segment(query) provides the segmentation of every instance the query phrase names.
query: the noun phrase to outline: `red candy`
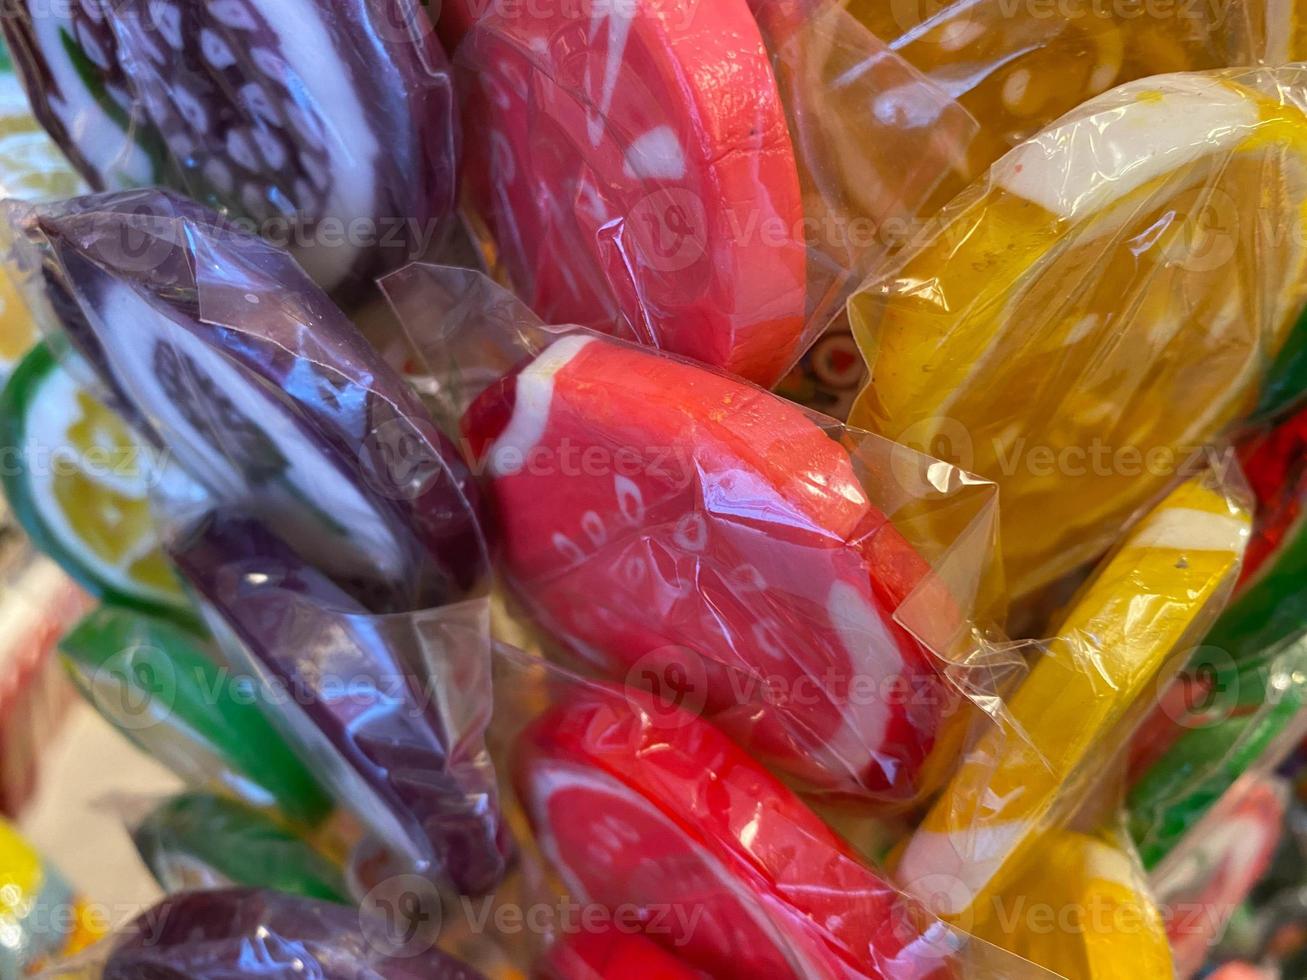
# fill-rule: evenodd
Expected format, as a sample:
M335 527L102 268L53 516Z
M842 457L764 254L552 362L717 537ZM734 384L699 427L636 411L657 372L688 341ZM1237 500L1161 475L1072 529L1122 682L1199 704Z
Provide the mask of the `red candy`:
M603 931L578 933L552 948L536 972L537 980L707 980L706 975L688 966L641 934L610 929Z
M712 721L768 762L805 780L816 790L903 802L918 794L920 771L951 702L926 650L891 618L906 596L921 587L945 622L958 616L926 563L867 499L847 451L805 413L781 399L730 378L619 342L575 334L556 341L528 365L482 394L464 417L464 432L487 472L505 543L504 558L513 584L552 633L607 674L703 708Z
M780 98L762 40L745 0L719 0L689 4L673 0L646 0L588 5L485 4L474 0L447 3L440 25L464 75L465 187L490 228L516 288L548 322L581 324L636 339L725 369L770 387L798 355L805 310L806 262L798 171Z
M661 705L634 689L592 687L546 714L523 733L513 761L515 784L546 853L578 902L639 909L648 937L719 980L762 977L891 977L895 979L948 975L947 952L924 937L922 911L890 887L791 792L714 727L687 712Z

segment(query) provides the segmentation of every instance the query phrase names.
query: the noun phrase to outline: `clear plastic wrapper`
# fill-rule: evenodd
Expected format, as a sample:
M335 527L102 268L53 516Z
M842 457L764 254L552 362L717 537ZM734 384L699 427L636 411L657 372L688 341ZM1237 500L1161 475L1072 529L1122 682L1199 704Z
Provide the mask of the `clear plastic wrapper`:
M203 206L157 190L81 198L23 213L22 221L77 307L61 324L131 422L153 439L219 503L242 507L277 526L279 532L376 610L405 610L459 597L476 588L485 570L484 548L477 522L475 489L458 452L433 423L412 387L389 368L287 253L236 228ZM26 268L41 266L29 256Z
M1091 833L1058 827L1040 838L1037 858L995 898L996 914L976 922L977 935L1061 976L1072 978L1118 978L1147 977L1151 980L1169 980L1173 975L1172 955L1163 916L1150 893L1145 873L1128 845L1106 828Z
M165 893L237 886L263 888L311 899L348 903L349 895L341 862L273 816L226 797L194 792L171 797L155 806L132 826L132 839L141 858Z
M256 807L276 807L291 820L304 825L318 824L330 814L333 802L268 719L279 707L261 698L256 679L232 674L207 636L169 622L121 608L103 606L84 617L59 643L72 680L89 703L117 730L192 787L221 791Z
M661 947L664 957L635 958L646 970L660 964L672 976L805 978L1043 977L1051 974L945 925L898 891L798 798L707 720L670 700L633 688L581 679L534 657L501 646L498 659L500 685L533 691L531 708L497 720L509 744L510 774L539 850L556 876L543 886L567 896L553 907L573 910L551 923L553 941L538 967L544 977L564 963L574 964L570 977L642 975L601 971L605 963L642 944L623 933L637 934ZM600 973L574 968L577 958Z
M963 762L896 858L896 881L940 914L964 925L981 925L1002 911L998 899L1027 868L1038 868L1045 834L1067 821L1109 776L1111 760L1124 749L1136 725L1218 614L1235 581L1250 532L1249 511L1209 472L1182 483L1128 532L1071 603L1055 636L1035 655L1029 675L1006 700L1010 724L983 732L965 754Z
M457 448L440 432L412 387L385 363L285 251L234 228L201 206L156 190L89 197L24 214L26 228L78 307L62 324L103 384L194 483L156 493L156 514L171 527L169 554L198 598L226 665L239 678L256 678L282 734L330 792L411 869L465 892L485 891L502 876L509 848L482 736L490 707L484 584L488 566L475 489Z
M1175 956L1177 977L1187 978L1195 974L1206 960L1210 949L1221 937L1235 909L1247 897L1259 877L1267 870L1281 835L1287 789L1281 781L1251 774L1233 787L1188 838L1150 875L1153 886L1169 913L1168 930Z
M481 974L436 949L408 949L391 935L381 909L355 908L256 889L223 889L186 892L165 898L95 950L96 957L51 973L56 976L97 976L102 980L140 980L143 976L165 980L228 980L237 976L266 980L295 980L307 976L333 980L479 980Z
M336 0L288 5L277 0L225 0L221 3L88 0L63 4L17 3L2 25L36 115L95 191L167 184L234 213L272 239L291 246L310 274L327 290L354 290L378 271L417 258L436 235L454 205L457 134L448 64L423 6L409 0Z
M503 876L511 844L498 809L494 774L481 737L489 713L488 626L484 600L389 616L373 616L261 524L218 511L173 542L170 552L184 578L196 591L230 663L262 680L265 688L286 693L279 716L315 772L364 823L419 871L464 893L478 894L493 888Z
M527 303L548 321L577 323L686 355L767 385L774 383L800 353L805 334L806 250L802 234L803 196L784 108L760 32L746 0L687 5L673 0L640 0L632 4L530 6L454 0L442 5L439 26L455 62L465 135L464 183L467 200L492 233L494 253Z
M483 475L503 545L504 578L527 611L569 654L611 678L679 697L752 751L817 794L900 806L922 798L952 766L971 698L983 702L1014 664L1004 651L981 644L973 624L997 613L988 577L995 514L990 487L949 466L805 411L754 386L682 359L575 328L548 327L483 277L461 270L415 265L383 280L384 288L461 424L473 463Z
M1307 70L1293 67L1159 76L1129 83L1087 102L1001 158L983 178L950 203L928 234L870 279L849 303L853 329L872 373L850 417L851 423L935 453L999 484L1003 502L1003 543L1008 585L1014 599L1027 597L1101 554L1132 515L1156 500L1194 452L1256 406L1258 384L1273 358L1285 347L1304 301L1307 230L1303 154L1307 144Z
M1231 602L1190 659L1189 664L1133 740L1129 797L1132 830L1148 867L1155 867L1241 774L1255 768L1273 769L1304 734L1307 718L1302 709L1307 699L1307 608L1300 587L1307 570L1307 529L1301 512L1307 496L1307 412L1299 411L1274 427L1249 436L1239 448L1239 459L1254 494L1256 518L1243 570Z
M0 818L0 979L11 980L34 974L54 960L77 952L95 941L104 932L104 925L83 900L74 894L67 882L4 820Z

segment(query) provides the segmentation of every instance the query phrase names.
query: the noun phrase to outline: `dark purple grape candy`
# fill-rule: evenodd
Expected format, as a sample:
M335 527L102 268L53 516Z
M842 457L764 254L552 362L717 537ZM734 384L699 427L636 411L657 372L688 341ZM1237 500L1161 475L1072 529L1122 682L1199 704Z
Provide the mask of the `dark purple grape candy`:
M413 389L391 369L287 253L224 222L215 212L166 191L138 191L85 197L37 209L31 223L83 316L66 320L70 336L120 400L127 400L153 437L222 504L243 507L261 518L374 611L387 612L430 606L461 597L478 586L488 563L477 517L478 500L471 476L453 444L438 430Z
M255 223L261 233L290 246L310 274L327 290L349 288L417 256L453 210L457 143L448 64L419 0L71 0L58 4L20 0L4 25L37 116L97 191L167 183Z
M288 732L324 779L333 782L336 796L393 847L406 848L411 860L432 878L449 880L462 894L481 894L501 880L511 845L498 808L495 776L482 739L490 708L488 656L480 619L464 620L448 609L407 616L372 617L261 524L240 516L213 513L169 549L179 571L204 602L216 637L239 669L249 667L275 690L288 692Z
M383 980L480 980L482 974L436 949L416 949L413 941L403 942L406 929L422 936L422 922L410 923L399 900L392 908L358 909L256 889L236 888L186 892L170 896L136 918L117 941L103 971L103 980Z

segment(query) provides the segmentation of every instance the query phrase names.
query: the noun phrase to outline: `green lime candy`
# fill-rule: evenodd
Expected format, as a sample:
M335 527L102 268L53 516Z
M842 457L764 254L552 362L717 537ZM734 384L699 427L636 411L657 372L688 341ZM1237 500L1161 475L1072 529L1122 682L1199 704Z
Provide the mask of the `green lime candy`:
M172 797L150 813L138 826L132 836L140 856L162 888L169 893L199 888L218 888L238 885L270 889L308 898L345 903L350 900L341 867L273 817L230 798L197 792Z
M4 455L3 486L14 515L33 542L88 591L104 600L195 623L194 613L160 547L159 530L151 515L149 492L158 481L171 478L157 453L67 371L44 344L39 344L23 359L0 395L0 444Z
M236 676L216 661L204 637L171 622L127 609L104 606L86 616L59 644L76 685L105 718L142 749L175 772L191 786L217 787L257 807L277 806L286 817L298 823L316 824L332 809L331 800L269 722L259 705L260 689L255 678Z

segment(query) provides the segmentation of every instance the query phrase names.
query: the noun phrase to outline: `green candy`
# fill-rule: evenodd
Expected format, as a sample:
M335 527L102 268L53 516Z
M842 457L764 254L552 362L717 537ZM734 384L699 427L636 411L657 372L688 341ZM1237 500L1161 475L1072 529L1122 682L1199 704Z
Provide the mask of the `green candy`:
M162 888L169 893L191 889L239 886L265 888L313 899L346 903L350 900L341 867L276 820L237 801L205 793L190 793L173 797L155 809L138 826L132 836L138 852Z
M1293 720L1304 704L1302 689L1291 681L1274 704L1253 714L1232 716L1218 723L1191 730L1181 737L1164 758L1148 770L1131 790L1128 799L1131 831L1146 869L1153 869L1247 769L1257 763Z
M1254 417L1258 419L1272 419L1287 413L1307 395L1307 309L1295 325L1288 340L1273 363L1263 384L1261 396Z
M105 606L86 616L59 644L75 684L102 715L129 739L192 785L218 787L256 806L277 806L291 821L315 824L331 810L333 804L307 769L271 725L258 705L259 690L253 678L234 676L214 659L203 636L168 621L130 610Z

